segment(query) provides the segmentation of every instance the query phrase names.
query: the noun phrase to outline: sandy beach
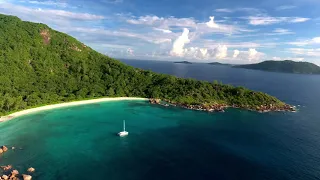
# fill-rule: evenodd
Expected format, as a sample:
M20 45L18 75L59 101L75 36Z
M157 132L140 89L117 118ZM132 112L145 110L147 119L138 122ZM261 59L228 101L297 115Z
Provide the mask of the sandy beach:
M14 118L28 114L46 110L51 110L51 109L67 107L72 106L76 106L80 105L91 104L95 103L112 101L129 100L147 100L147 98L129 97L118 97L114 98L104 98L88 100L79 101L69 102L58 104L48 105L40 107L29 109L24 110L17 112L11 114L6 116L2 116L0 119L0 122L2 122L14 119Z

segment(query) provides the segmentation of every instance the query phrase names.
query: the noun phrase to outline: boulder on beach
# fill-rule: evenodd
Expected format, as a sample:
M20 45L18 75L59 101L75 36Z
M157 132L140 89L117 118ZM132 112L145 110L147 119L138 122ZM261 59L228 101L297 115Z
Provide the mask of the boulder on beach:
M5 146L1 146L1 148L3 151L4 152L5 152L9 149Z
M31 173L32 173L36 170L32 167L30 167L30 169L29 167L27 171Z
M32 176L30 175L23 174L23 180L31 180L32 178Z

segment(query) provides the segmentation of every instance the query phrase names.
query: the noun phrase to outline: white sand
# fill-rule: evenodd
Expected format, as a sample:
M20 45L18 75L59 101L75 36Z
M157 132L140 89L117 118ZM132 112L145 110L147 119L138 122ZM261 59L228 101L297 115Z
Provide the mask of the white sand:
M65 107L82 105L89 104L97 103L102 102L112 101L129 100L147 100L146 98L128 97L117 97L115 98L104 98L89 100L78 101L72 102L62 103L60 104L48 105L36 108L29 109L16 112L7 116L4 116L0 118L0 122L2 122L10 120L17 117L32 113L46 110L50 110L56 108L60 108Z

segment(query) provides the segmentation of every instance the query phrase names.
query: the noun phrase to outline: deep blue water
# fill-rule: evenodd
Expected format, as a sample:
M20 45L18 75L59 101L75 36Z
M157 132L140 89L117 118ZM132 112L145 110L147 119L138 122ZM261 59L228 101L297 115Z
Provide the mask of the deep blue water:
M0 164L12 164L22 173L30 166L37 168L33 179L92 179L137 180L164 179L169 180L184 179L188 180L215 179L221 180L226 179L284 180L288 179L307 180L320 179L320 118L318 110L320 106L320 76L274 73L202 64L177 64L165 62L126 60L125 63L133 66L178 76L210 81L217 80L230 84L245 86L252 89L263 91L275 96L284 101L298 106L298 113L269 113L263 114L235 109L229 109L224 113L210 113L193 111L176 108L168 108L151 105L143 101L132 101L110 102L46 111L18 118L14 120L0 124L0 144L18 147L15 151L10 151L0 157ZM114 135L122 128L122 119L126 119L129 136L124 138L120 138Z

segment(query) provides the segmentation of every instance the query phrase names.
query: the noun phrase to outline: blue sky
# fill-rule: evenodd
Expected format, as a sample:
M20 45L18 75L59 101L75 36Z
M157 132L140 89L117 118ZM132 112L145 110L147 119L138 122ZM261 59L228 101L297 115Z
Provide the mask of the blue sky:
M266 60L280 60L289 59L297 61L308 61L320 65L320 0L265 0L261 1L253 0L152 0L17 0L0 0L0 13L5 14L15 15L24 20L45 23L55 29L71 35L100 52L116 58L150 59L157 60L184 60L204 62L209 62L213 61L233 63L254 63Z

